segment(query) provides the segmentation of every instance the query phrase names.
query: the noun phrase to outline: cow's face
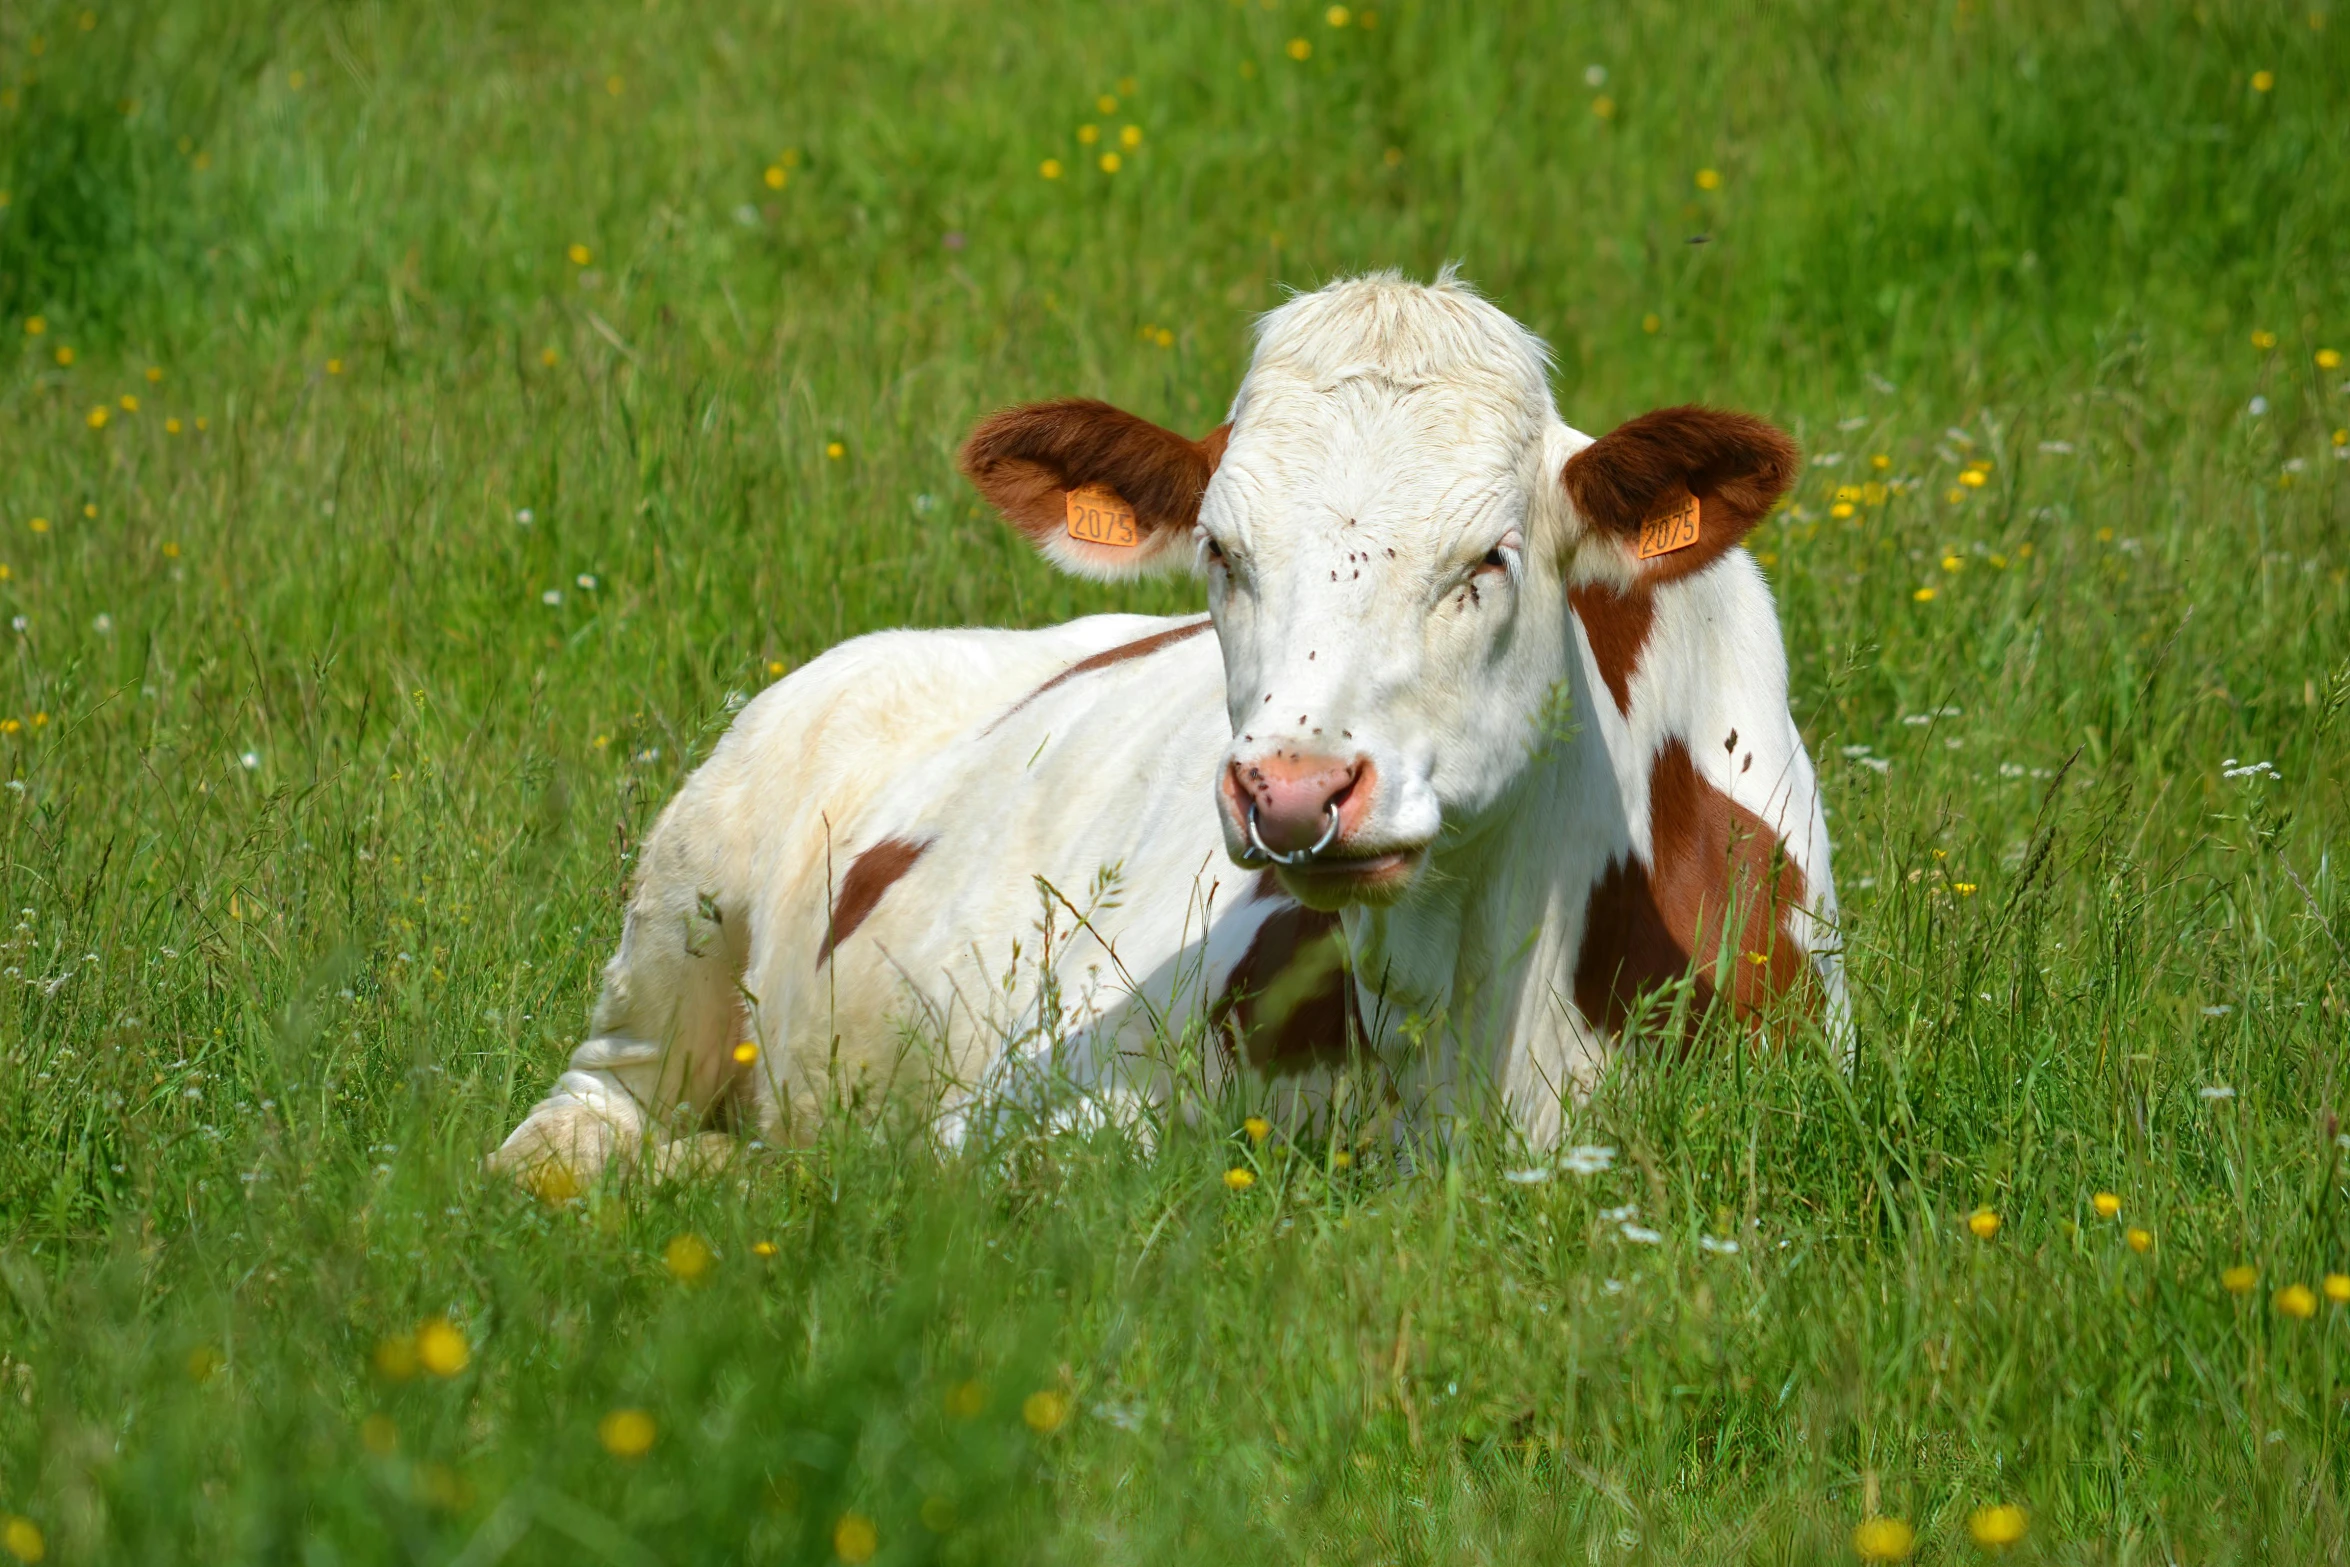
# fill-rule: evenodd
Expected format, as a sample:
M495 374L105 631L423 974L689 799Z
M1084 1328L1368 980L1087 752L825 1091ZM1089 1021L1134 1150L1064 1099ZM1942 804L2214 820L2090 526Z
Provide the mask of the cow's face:
M1224 656L1233 739L1217 792L1228 849L1244 864L1274 863L1286 888L1314 907L1395 900L1409 888L1441 834L1471 832L1575 718L1562 698L1575 643L1568 588L1601 582L1631 593L1704 564L1735 544L1793 476L1792 447L1760 421L1688 408L1646 415L1594 443L1566 428L1551 407L1541 346L1499 311L1459 286L1424 288L1379 278L1342 283L1296 300L1268 318L1229 424L1196 443L1099 403L1065 402L1012 410L983 422L963 451L964 469L999 508L1066 568L1107 577L1179 563L1203 572Z

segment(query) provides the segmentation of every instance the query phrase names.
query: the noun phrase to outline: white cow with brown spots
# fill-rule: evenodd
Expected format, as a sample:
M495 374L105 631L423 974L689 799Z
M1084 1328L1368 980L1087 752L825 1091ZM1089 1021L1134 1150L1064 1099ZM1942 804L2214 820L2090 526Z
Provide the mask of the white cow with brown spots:
M984 1094L1021 1085L1098 1097L1112 1114L1160 1091L1168 1042L1188 1038L1273 1080L1312 1083L1349 1058L1382 1073L1404 1110L1423 1119L1497 1105L1539 1146L1610 1063L1630 1018L1685 983L1694 1015L1722 1000L1758 1031L1809 1015L1839 1036L1844 1008L1827 834L1812 767L1788 708L1785 661L1769 589L1739 542L1793 479L1793 445L1761 420L1691 407L1653 412L1592 441L1556 415L1540 342L1464 285L1375 276L1335 283L1270 313L1226 425L1195 442L1096 401L1033 404L983 420L962 453L966 474L1052 560L1095 577L1190 569L1206 578L1205 617L1098 616L1039 631L890 632L848 642L760 695L647 838L625 931L585 1044L498 1157L517 1171L559 1161L575 1176L650 1142L669 1156L720 1109L790 1139L834 1098L890 1085L936 1094L949 1136Z

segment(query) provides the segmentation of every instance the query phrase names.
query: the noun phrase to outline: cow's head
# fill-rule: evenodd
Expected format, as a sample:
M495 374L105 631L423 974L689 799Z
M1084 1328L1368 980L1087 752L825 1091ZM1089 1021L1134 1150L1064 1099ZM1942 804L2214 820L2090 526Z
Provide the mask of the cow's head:
M1567 591L1599 583L1632 595L1704 567L1735 546L1792 480L1797 456L1786 436L1756 418L1691 407L1653 411L1593 442L1562 424L1549 397L1545 347L1497 308L1448 278L1426 287L1381 275L1331 284L1269 314L1228 424L1195 442L1099 402L1072 400L1015 408L981 422L962 450L962 468L989 500L1065 569L1107 579L1184 566L1203 573L1224 657L1233 740L1218 787L1227 848L1245 864L1277 863L1285 887L1316 908L1401 897L1443 830L1472 831L1541 754L1576 647Z

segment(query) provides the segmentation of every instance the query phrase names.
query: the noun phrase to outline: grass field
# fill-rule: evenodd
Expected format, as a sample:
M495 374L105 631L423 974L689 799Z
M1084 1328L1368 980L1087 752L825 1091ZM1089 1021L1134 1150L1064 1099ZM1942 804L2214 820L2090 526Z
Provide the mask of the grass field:
M1917 7L1435 4L596 3L452 7L24 4L0 10L0 838L0 1537L23 1562L1817 1562L1870 1549L1954 1562L2022 1508L2019 1559L2111 1563L2339 1561L2349 1549L2350 1261L2350 902L2339 847L2350 723L2350 16L2334 6L1960 0ZM859 631L1195 605L1193 582L1107 590L1055 577L954 478L950 452L977 414L1016 398L1086 392L1197 433L1236 385L1254 313L1338 273L1450 260L1556 346L1562 412L1594 433L1650 405L1703 398L1778 419L1811 454L1793 505L1758 532L1833 816L1859 1027L1856 1065L1719 1048L1622 1072L1575 1127L1613 1168L1519 1185L1501 1132L1349 1167L1241 1131L1242 1102L1136 1147L1019 1132L949 1157L870 1112L711 1180L609 1187L551 1209L484 1177L480 1163L579 1037L641 832L747 691Z

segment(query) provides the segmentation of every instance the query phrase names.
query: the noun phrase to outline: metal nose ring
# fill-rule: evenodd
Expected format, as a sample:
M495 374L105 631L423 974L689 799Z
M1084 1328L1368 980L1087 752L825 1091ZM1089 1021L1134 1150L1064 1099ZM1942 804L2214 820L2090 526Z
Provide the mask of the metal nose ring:
M1284 866L1300 865L1312 860L1334 841L1340 831L1340 812L1335 801L1327 803L1328 825L1320 840L1310 847L1285 854L1272 850L1264 843L1258 828L1258 808L1252 800L1247 819L1249 840L1258 856Z

